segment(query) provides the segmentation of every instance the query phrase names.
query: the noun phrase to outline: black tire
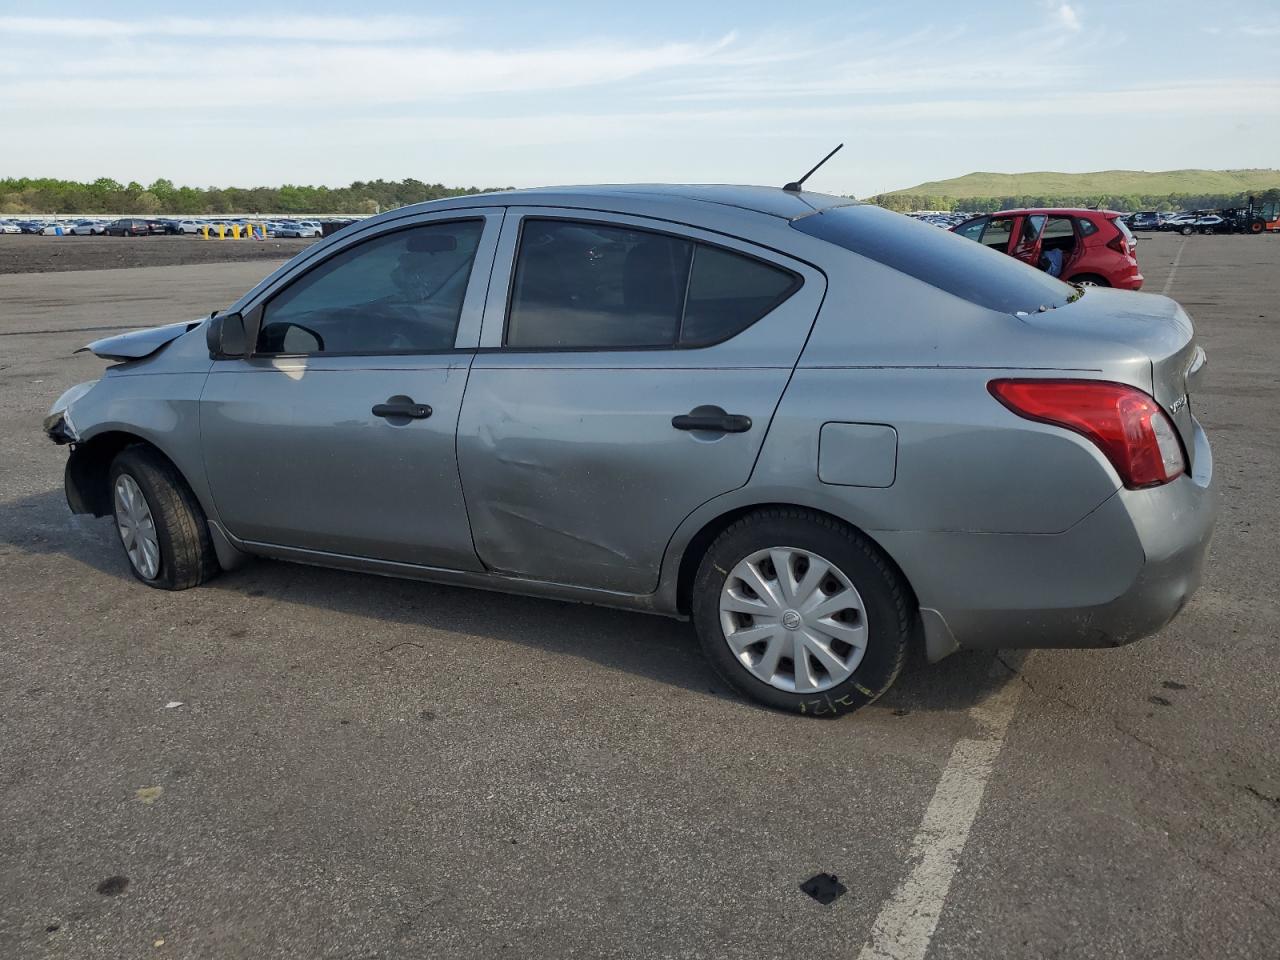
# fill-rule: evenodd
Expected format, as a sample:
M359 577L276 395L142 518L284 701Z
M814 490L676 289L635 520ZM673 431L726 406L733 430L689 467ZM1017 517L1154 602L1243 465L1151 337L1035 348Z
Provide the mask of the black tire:
M143 445L126 447L115 459L109 471L109 491L114 509L118 509L115 491L118 478L124 473L131 477L141 490L154 522L159 551L159 571L153 578L144 577L131 560L120 537L130 571L142 582L157 589L180 590L199 585L217 574L220 570L204 511L189 486L174 465L153 448Z
M1183 225L1179 231L1183 236L1190 236L1194 232L1194 228L1190 225Z
M914 618L910 589L895 568L872 542L850 527L826 515L799 508L778 507L757 511L735 522L717 537L700 562L692 590L692 616L703 652L719 676L733 688L748 697L775 709L816 717L834 717L851 712L876 700L892 685L907 659ZM798 693L782 690L756 677L732 653L720 623L720 596L729 573L742 559L761 549L787 546L811 552L835 565L853 584L862 600L869 640L861 660L846 680L820 693Z

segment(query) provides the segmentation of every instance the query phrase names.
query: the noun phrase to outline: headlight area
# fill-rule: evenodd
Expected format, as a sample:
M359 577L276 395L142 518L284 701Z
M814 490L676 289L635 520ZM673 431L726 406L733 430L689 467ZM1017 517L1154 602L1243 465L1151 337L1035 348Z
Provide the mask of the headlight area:
M95 380L78 384L65 391L53 404L43 422L43 428L47 436L55 443L61 445L78 442L79 436L71 417L71 406L90 391L99 381Z

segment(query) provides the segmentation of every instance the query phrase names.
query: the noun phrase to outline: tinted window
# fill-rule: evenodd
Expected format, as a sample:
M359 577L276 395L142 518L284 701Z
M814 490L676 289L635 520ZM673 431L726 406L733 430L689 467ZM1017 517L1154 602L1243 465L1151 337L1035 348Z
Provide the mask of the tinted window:
M673 236L619 226L529 218L524 221L514 275L506 336L506 346L522 348L613 348L703 346L733 336L773 309L798 286L798 278L789 272L746 256Z
M987 222L987 218L982 218L963 224L955 229L955 233L958 235L974 241L978 241Z
M1038 239L1040 232L1043 228L1047 218L1043 215L1031 215L1024 217L1021 232L1020 242L1028 244L1032 244Z
M261 353L412 353L452 349L470 272L484 222L471 220L421 226L382 235L345 249L302 276L267 303L256 349Z
M1035 311L1041 305L1052 307L1070 302L1076 295L1075 289L1009 256L1001 255L950 232L915 222L907 217L871 205L855 204L827 209L791 222L794 229L844 248L970 302L1001 312Z
M1097 232L1098 228L1093 222L1085 218L1079 218L1077 221L1079 225L1082 236L1088 236Z
M688 346L706 345L727 339L737 334L776 307L798 286L798 278L790 272L745 256L719 248L698 244L695 251L682 327L681 344Z

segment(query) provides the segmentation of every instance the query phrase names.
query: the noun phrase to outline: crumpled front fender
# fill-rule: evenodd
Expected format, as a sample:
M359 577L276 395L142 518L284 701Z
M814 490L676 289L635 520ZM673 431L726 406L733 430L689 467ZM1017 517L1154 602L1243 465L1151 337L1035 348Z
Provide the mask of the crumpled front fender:
M198 320L182 322L120 334L94 341L76 351L80 352L89 351L101 358L109 360L135 360L149 356L197 326L203 321Z

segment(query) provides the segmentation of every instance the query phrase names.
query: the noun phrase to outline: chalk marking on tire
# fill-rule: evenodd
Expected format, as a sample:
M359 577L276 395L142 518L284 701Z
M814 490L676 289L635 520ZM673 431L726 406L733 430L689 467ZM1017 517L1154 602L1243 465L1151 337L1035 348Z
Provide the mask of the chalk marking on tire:
M1018 678L1010 678L1004 685L970 709L969 715L982 730L982 738L957 741L912 843L908 859L911 868L891 897L883 904L857 960L924 960L928 951L984 793L1024 686ZM1008 676L1004 666L997 660L992 669L992 675Z

